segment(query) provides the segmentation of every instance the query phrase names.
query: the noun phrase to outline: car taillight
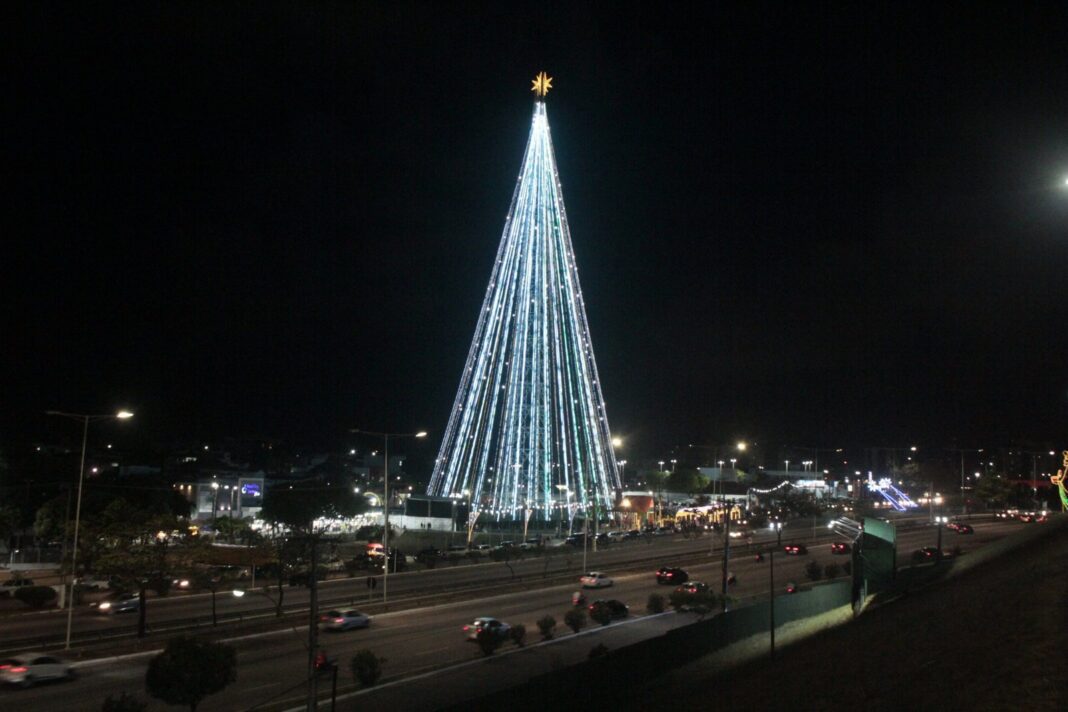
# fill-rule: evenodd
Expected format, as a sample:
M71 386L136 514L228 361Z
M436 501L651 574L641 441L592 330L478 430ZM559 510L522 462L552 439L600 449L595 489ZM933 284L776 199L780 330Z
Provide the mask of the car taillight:
M10 672L15 673L25 673L29 669L23 666L19 666L10 668Z
M463 625L463 631L466 632L470 630L470 626L469 625L465 625L464 627Z

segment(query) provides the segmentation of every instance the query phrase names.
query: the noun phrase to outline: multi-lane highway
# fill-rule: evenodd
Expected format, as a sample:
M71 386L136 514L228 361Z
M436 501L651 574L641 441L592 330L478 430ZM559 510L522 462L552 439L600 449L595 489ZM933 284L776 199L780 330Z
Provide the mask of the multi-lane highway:
M321 636L323 648L342 662L341 679L343 687L351 685L346 662L357 649L368 648L388 660L384 672L388 677L407 676L476 657L474 646L464 641L460 628L478 615L492 615L513 624L525 624L530 640L538 639L536 620L550 614L558 620L560 634L567 633L561 621L577 584L570 575L561 582L540 576L544 563L532 560L517 568L523 583L510 590L481 591L471 588L450 601L376 614L370 629ZM294 619L290 628L234 635L231 641L238 651L238 680L220 694L205 699L203 710L281 709L303 700L307 629ZM592 595L620 599L630 606L632 615L645 615L645 603L650 593L668 594L670 587L657 585L652 574L658 565L683 564L692 578L718 586L721 568L721 552L710 553L710 539L661 541L650 544L634 544L599 553L593 565L615 576L615 586ZM25 690L0 691L0 708L16 703L23 709L98 710L105 696L127 690L148 701L142 684L148 655L78 663L79 679ZM398 575L391 582L391 594L429 597L434 590L472 586L477 581L505 581L511 574L499 564ZM766 594L768 562L758 563L741 546L729 567L739 578L731 593L740 599ZM811 559L823 564L845 561L846 557L831 555L827 536L822 543L810 544L808 556L775 556L776 581L804 583L804 567ZM961 536L947 530L944 535L946 549L959 542L966 552L1015 530L1020 524L1002 521L975 523L975 535ZM913 549L934 544L935 531L924 527L899 532L899 564L906 564ZM175 601L175 621L185 606L205 605L192 600ZM162 704L152 701L149 709L166 709Z

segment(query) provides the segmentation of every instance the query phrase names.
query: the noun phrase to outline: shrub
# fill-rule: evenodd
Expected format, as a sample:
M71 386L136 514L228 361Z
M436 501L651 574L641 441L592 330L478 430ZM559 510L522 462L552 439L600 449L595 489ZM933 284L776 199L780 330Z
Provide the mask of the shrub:
M116 698L108 695L102 706L102 712L143 712L148 704L141 701L125 692Z
M471 550L465 553L466 558L473 563L477 563L481 561L483 557L478 551Z
M655 593L652 593L648 598L646 607L648 612L652 614L662 613L666 607L666 601L663 595Z
M449 563L454 567L458 565L464 558L465 554L461 552L450 552L447 556Z
M510 637L517 647L522 647L525 641L526 629L524 625L519 624L512 627L509 632Z
M963 553L961 547L958 545L954 545L950 551L950 555L954 558L959 557Z
M350 662L350 666L354 679L363 687L373 686L382 677L382 665L387 659L377 657L371 650L363 649L356 652Z
M575 633L578 633L586 625L587 619L585 611L581 608L574 608L566 612L564 619L565 625Z
M603 643L599 644L591 649L588 655L588 659L593 660L602 657L608 654L609 650Z
M840 575L840 568L838 564L834 563L830 563L825 566L824 571L824 576L828 579L832 579Z
M476 641L483 655L488 656L492 655L499 646L501 642L501 638L493 631L486 628L481 628L477 634Z
M842 565L843 572L847 575L852 575L852 565L851 561L845 561Z
M709 611L720 603L720 597L709 589L700 592L694 593L675 591L671 593L669 598L671 605L678 611L691 610L701 613L705 613Z
M589 614L591 619L603 626L609 625L611 621L611 613L606 605L594 605Z
M810 561L805 567L806 574L811 581L817 581L821 579L823 575L823 570L816 561Z
M55 602L57 595L56 591L50 586L26 586L16 589L14 595L16 599L33 608L42 608Z
M543 640L547 640L552 639L555 627L556 627L556 620L551 616L545 616L537 621L538 628L542 636Z
M169 593L172 583L172 579L169 577L155 577L148 582L148 587L156 593L160 597L164 597Z

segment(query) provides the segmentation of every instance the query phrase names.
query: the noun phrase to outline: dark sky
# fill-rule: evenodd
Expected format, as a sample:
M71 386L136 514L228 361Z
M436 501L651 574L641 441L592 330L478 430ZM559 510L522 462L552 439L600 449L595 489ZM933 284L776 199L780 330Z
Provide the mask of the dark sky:
M123 405L137 411L137 437L166 441L234 435L333 445L349 427L431 430L435 445L445 425L513 190L531 115L530 77L543 68L554 77L549 116L610 422L636 453L654 456L676 442L725 442L741 436L771 444L878 445L1061 439L1068 427L1068 5L1048 3L739 3L696 9L663 4L222 3L33 3L5 9L5 221L1 440L34 440L62 428L40 415L47 408L103 413Z

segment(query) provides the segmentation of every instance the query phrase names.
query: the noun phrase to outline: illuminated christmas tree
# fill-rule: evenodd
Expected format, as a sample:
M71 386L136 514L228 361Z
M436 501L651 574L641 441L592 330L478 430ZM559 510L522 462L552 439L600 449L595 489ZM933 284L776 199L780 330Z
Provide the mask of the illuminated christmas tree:
M430 495L462 497L493 519L532 516L543 520L569 516L595 508L604 513L610 509L620 484L575 261L544 101L552 80L542 71L534 81L536 103L523 163L462 377L428 491Z

